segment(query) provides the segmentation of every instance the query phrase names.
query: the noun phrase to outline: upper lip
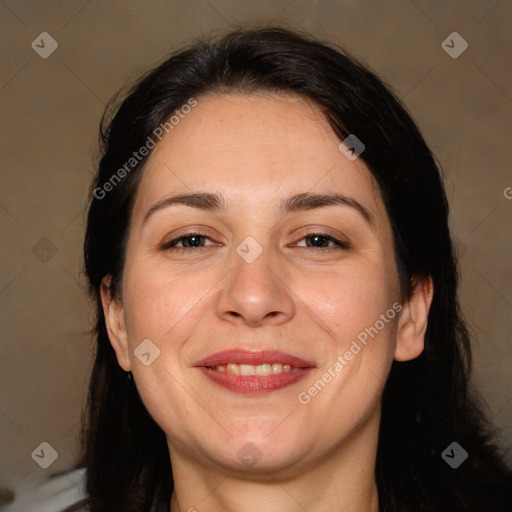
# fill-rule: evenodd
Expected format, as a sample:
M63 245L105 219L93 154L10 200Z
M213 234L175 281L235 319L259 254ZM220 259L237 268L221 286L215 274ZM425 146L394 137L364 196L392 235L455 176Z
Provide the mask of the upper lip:
M225 365L230 363L241 364L255 365L267 363L276 363L287 364L291 366L301 368L314 367L314 364L303 359L284 352L273 350L263 350L255 351L240 349L227 349L213 354L195 363L195 367L212 367L220 365Z

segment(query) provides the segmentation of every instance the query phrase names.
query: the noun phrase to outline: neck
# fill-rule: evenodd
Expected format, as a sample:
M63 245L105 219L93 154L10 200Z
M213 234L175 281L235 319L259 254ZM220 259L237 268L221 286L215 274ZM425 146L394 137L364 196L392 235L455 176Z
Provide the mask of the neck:
M349 489L344 485L340 484L336 486L338 492L334 493L326 486L318 486L313 490L311 486L311 478L308 479L307 489L300 489L298 481L294 484L269 477L268 481L261 481L257 483L245 480L236 480L231 477L225 478L218 475L215 483L210 490L203 488L200 494L196 489L192 497L178 497L176 492L172 495L170 512L261 512L325 512L331 510L337 510L345 512L379 512L377 488L375 483L369 486L361 487L351 483L356 486ZM357 496L351 492L355 488L361 493ZM340 491L348 491L343 495Z
M283 471L254 473L250 474L219 466L213 466L204 460L200 463L177 450L175 445L170 449L174 482L174 490L170 508L171 512L303 512L324 512L328 510L341 510L345 512L379 512L377 485L375 478L375 468L380 411L374 411L365 424L358 426L357 431L307 467L299 467L299 462Z

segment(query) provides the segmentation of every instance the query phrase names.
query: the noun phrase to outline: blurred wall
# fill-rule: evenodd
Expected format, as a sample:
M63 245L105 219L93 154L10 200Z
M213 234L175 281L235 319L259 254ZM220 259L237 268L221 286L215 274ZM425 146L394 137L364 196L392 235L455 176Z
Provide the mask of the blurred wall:
M451 222L461 255L462 286L461 293L464 311L479 341L474 343L475 379L487 402L492 419L502 430L504 443L512 447L512 345L509 332L512 314L512 175L510 166L512 131L512 2L504 1L397 0L384 2L365 0L265 0L255 1L175 0L49 1L4 0L0 5L1 62L0 69L1 164L0 217L0 307L2 323L0 341L0 485L14 487L26 478L68 468L76 459L80 415L91 365L92 343L87 331L91 327L92 309L86 298L80 264L84 227L83 210L97 152L97 130L104 105L126 80L132 80L177 48L210 31L221 32L232 23L249 21L286 23L342 45L390 83L412 113L444 169L452 213ZM58 459L45 471L30 456L45 441L57 451Z

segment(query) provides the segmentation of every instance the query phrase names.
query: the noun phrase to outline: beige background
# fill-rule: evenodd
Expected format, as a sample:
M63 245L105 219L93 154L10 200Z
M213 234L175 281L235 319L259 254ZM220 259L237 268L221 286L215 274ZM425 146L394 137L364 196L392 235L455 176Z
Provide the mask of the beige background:
M78 426L91 360L91 341L87 335L92 311L85 297L80 269L83 234L83 211L97 147L97 129L104 105L126 80L134 79L174 49L211 30L221 31L234 21L283 22L341 44L389 82L405 102L446 171L446 183L452 209L452 226L461 250L462 296L463 308L479 341L475 345L475 378L488 403L493 419L502 430L505 444L512 446L512 345L510 334L512 307L512 202L503 193L511 185L512 95L512 1L397 0L384 2L353 0L168 1L114 0L35 1L5 0L0 3L1 62L0 66L1 166L0 216L0 302L2 325L0 337L0 486L14 487L25 479L67 468L76 459ZM30 455L43 440L51 444L60 456L48 470L42 470ZM455 30L470 44L461 56L454 60L440 47L443 40ZM40 33L47 32L58 42L58 49L44 60L30 46ZM48 241L38 242L46 236L57 250L42 261L40 250L50 247Z

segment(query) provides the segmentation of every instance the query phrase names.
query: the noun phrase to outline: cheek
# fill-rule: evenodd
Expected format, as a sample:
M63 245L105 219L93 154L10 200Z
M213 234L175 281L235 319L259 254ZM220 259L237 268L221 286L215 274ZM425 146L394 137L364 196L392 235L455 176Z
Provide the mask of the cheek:
M306 286L301 286L304 296L304 300L315 313L325 326L329 328L331 335L337 339L339 348L343 347L348 340L356 339L359 334L376 323L393 305L397 297L395 287L389 278L384 268L377 265L371 267L355 266L319 279L315 279L312 285L307 286L309 291L305 292ZM393 322L386 322L387 326Z
M214 285L217 280L208 280L206 275L198 273L185 277L178 272L142 264L137 267L132 265L127 274L125 293L125 314L132 369L139 394L149 413L162 428L176 439L185 439L187 429L175 418L194 417L196 404L184 390L186 379L182 366L183 347L201 323L201 308L205 306L204 296ZM156 344L160 352L157 358L148 366L144 366L134 354L141 341L149 339Z
M360 424L371 414L379 402L393 358L395 341L395 333L398 316L395 289L390 283L385 272L374 265L373 269L353 268L330 277L329 283L323 280L315 281L308 305L323 326L328 328L333 343L325 366L319 375L302 389L301 403L306 405L312 428L322 429L331 428L336 432L350 430L351 426Z
M140 338L154 338L163 342L170 335L173 330L181 330L185 324L198 318L201 300L204 296L214 285L206 276L199 273L185 277L175 270L171 272L161 268L147 268L141 269L132 268L130 276L127 280L125 303L126 318L129 341L133 343Z
M326 280L316 280L310 291L308 305L326 331L331 335L332 345L326 366L323 370L336 375L329 386L331 391L324 394L324 400L331 403L333 410L338 410L339 405L338 398L343 396L344 405L339 414L350 404L350 409L356 410L376 400L382 390L382 386L393 358L399 305L397 299L395 282L390 281L384 265L376 265L347 268Z

